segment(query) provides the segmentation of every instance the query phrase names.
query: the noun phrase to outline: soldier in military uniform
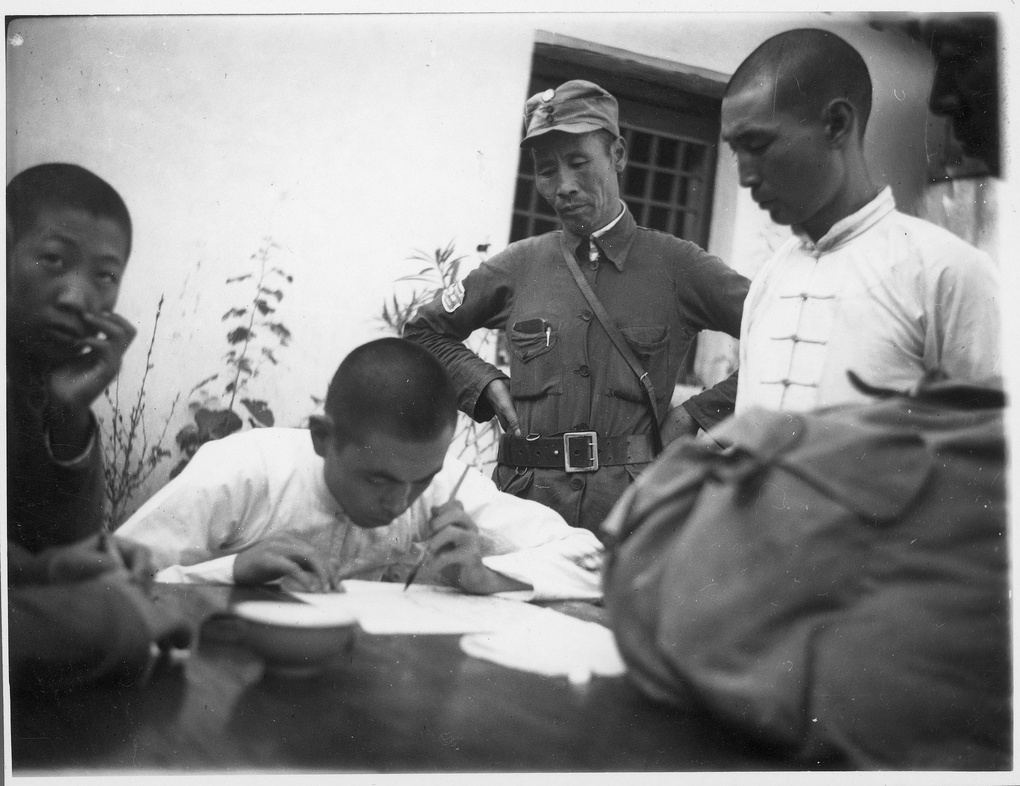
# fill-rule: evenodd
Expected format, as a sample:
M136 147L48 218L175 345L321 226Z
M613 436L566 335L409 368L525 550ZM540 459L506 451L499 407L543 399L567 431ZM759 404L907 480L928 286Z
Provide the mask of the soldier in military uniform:
M571 524L594 530L639 470L656 456L659 425L662 443L710 426L732 413L736 384L732 378L670 410L670 400L681 365L698 331L710 328L737 337L748 280L693 243L639 226L620 198L618 177L627 163L627 150L619 131L617 102L613 96L592 82L573 80L528 99L525 110L527 132L521 146L533 152L537 188L559 217L563 229L516 242L439 295L406 326L404 336L431 349L447 367L458 389L460 409L481 423L496 416L504 428L494 478L501 489L551 506ZM510 349L510 378L469 350L461 342L478 328L505 329ZM643 382L617 348L569 268L570 255L647 375ZM654 414L642 383L649 380L654 388Z

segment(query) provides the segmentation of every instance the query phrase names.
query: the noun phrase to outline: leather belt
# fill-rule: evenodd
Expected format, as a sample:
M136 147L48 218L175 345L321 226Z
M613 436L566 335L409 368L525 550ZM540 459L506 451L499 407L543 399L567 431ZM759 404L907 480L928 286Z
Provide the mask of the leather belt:
M522 438L507 434L501 435L497 459L500 464L517 467L559 468L567 472L595 472L601 466L622 465L651 462L655 457L652 436L647 434L616 437L603 437L592 431L565 432L562 436Z

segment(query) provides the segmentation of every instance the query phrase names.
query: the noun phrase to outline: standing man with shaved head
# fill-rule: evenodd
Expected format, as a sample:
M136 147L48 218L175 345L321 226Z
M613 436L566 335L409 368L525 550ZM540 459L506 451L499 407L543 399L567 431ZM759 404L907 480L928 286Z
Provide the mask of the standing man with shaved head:
M838 36L822 30L800 28L766 40L738 68L727 86L722 105L722 135L737 157L740 183L776 223L791 226L795 234L756 275L746 299L742 321L737 412L756 405L772 409L803 410L867 398L848 378L849 371L871 386L900 391L912 389L926 374L940 372L955 379L981 379L1000 374L997 270L989 257L943 229L897 211L890 187L880 188L869 175L862 142L871 108L872 85L867 66L857 51Z
M736 337L748 280L692 242L638 226L621 198L618 179L627 165L627 148L619 130L617 100L595 83L575 79L529 98L525 108L526 134L521 146L533 154L536 188L557 214L563 229L513 243L425 307L405 328L405 337L427 346L445 363L457 387L461 409L480 422L497 416L504 429L494 478L503 490L553 507L571 524L595 530L634 476L656 456L661 442L711 426L733 412L732 380L670 408L680 366L699 330L719 330ZM461 342L477 328L505 328L510 348L510 378L472 353Z

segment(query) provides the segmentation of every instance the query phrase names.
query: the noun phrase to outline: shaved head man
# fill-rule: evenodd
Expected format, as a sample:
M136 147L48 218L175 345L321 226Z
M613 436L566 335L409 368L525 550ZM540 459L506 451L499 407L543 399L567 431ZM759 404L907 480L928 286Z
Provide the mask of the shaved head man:
M757 273L746 299L742 319L737 413L754 406L786 410L805 410L869 398L850 379L848 371L876 387L909 391L927 374L938 373L961 379L983 379L1000 373L997 273L989 257L943 229L897 211L890 187L881 188L870 176L864 152L864 136L871 111L872 86L867 64L856 50L841 38L824 30L802 29L785 32L761 43L734 72L722 100L722 137L735 154L740 184L776 223L790 226L795 234Z
M794 30L767 40L740 65L729 83L723 101L723 138L737 155L741 186L751 188L752 197L778 224L802 226L816 241L837 221L871 201L880 191L869 175L863 152L863 139L871 108L871 79L862 57L842 39L823 30Z

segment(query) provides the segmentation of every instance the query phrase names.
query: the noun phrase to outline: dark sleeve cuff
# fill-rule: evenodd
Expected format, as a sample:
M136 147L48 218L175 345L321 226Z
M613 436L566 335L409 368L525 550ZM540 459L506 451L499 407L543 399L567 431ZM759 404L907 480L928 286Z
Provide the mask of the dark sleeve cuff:
M58 459L54 454L52 448L49 428L44 429L44 444L49 459L58 466L69 470L73 470L89 466L94 459L92 454L99 449L98 444L98 426L95 415L89 410L89 436L85 447L81 453L73 459L65 460Z
M686 400L682 405L703 430L707 431L733 414L735 402L738 376L738 371L734 373L711 388Z
M477 422L482 423L490 421L495 416L495 412L484 392L485 388L494 380L503 380L509 383L509 378L495 367L491 367L491 372L480 376L477 382L461 390L459 403L461 410L468 414Z

